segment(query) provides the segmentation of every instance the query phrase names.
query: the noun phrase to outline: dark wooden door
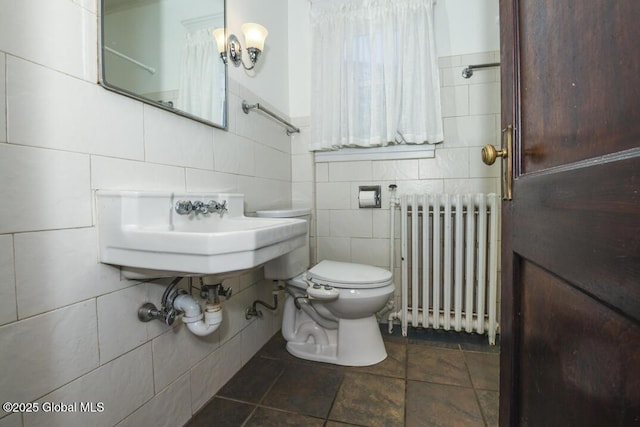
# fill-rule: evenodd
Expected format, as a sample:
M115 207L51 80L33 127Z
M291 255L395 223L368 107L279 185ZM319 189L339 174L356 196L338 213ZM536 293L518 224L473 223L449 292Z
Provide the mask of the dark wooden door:
M500 425L559 426L640 426L640 1L636 0L501 0L502 126L514 125L513 170L513 200L503 202L503 223L500 414Z

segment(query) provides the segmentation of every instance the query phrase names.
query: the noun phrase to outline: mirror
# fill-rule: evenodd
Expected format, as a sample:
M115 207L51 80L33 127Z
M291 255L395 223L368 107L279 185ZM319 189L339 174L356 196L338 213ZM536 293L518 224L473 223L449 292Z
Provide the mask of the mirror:
M102 0L101 29L101 84L109 89L176 113L226 130L227 81L226 67L220 57L212 34L215 29L225 27L225 0Z

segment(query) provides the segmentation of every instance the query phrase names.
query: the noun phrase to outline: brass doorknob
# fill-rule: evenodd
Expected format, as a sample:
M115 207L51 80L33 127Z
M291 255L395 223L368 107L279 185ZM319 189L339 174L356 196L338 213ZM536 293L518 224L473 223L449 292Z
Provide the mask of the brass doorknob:
M508 150L507 148L500 150L496 149L493 145L489 144L482 148L482 160L485 164L490 165L494 164L496 159L499 157L504 158L508 157Z

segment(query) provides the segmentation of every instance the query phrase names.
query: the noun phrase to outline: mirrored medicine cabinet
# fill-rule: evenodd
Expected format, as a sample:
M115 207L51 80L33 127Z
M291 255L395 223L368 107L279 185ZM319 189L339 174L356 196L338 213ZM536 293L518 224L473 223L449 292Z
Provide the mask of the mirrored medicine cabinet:
M221 128L226 129L227 103L227 70L219 54L212 34L215 29L225 27L225 0L101 0L100 82L106 88L181 115Z

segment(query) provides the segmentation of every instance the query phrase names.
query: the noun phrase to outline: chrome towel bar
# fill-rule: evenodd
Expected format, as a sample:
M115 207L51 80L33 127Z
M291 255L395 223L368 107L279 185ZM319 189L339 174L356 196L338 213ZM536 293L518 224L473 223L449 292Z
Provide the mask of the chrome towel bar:
M300 129L296 127L292 124L282 118L268 109L262 106L258 103L253 104L249 104L243 99L242 105L242 109L245 114L248 114L251 109L256 109L264 113L272 118L278 122L286 128L286 132L289 136L294 133L299 133Z

